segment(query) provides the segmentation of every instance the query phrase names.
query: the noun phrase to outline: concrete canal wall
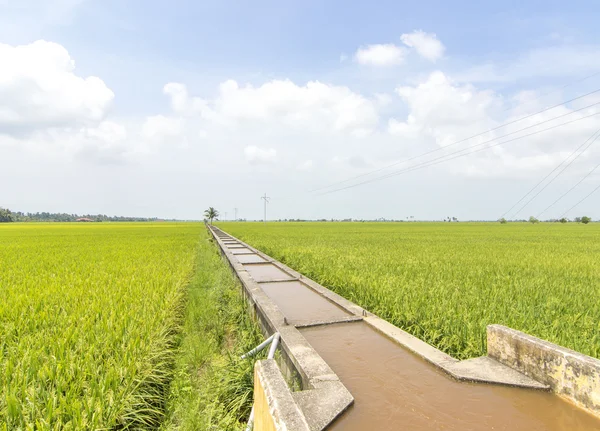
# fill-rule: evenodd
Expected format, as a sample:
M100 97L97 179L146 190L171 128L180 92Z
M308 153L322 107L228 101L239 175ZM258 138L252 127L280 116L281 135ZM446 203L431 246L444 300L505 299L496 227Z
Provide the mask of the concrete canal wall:
M550 387L552 391L570 400L578 405L600 416L600 361L572 350L551 343L510 328L499 325L489 325L487 329L487 342L488 356Z

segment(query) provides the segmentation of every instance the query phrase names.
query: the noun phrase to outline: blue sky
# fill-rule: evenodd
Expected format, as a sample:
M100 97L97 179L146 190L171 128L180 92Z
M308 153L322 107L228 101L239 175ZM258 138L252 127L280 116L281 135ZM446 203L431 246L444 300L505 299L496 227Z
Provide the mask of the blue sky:
M599 88L600 76L575 82L600 70L600 47L596 20L600 7L596 2L527 1L523 2L422 1L418 2L267 1L255 2L40 0L0 1L0 63L6 66L0 81L0 155L0 179L15 183L0 205L27 211L39 210L197 218L204 207L239 208L242 217L260 218L262 192L273 195L273 218L308 217L404 218L408 212L426 220L455 215L463 219L495 219L600 126L597 116L530 138L426 169L323 196L307 191L376 170L386 174L384 167ZM520 215L524 217L543 209L600 161L600 153L593 146ZM488 140L599 101L598 94L480 138ZM595 174L545 216L559 216L600 180ZM577 209L600 219L600 207L592 197ZM569 118L596 113L597 105ZM215 181L223 163L227 166L225 178ZM94 178L94 185L77 184L86 177ZM99 80L82 86L90 76Z

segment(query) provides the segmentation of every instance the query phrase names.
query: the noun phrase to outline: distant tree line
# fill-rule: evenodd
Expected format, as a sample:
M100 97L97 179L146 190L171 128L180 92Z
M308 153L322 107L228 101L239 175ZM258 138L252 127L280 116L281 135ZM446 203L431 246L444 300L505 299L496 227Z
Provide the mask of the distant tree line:
M593 221L591 217L585 216L580 217L575 217L572 221L573 222L587 224ZM565 223L572 222L568 219L564 217L558 219L553 219L545 220L545 222L552 223ZM517 222L528 222L534 224L542 222L534 216L530 216L529 220L514 220ZM501 224L505 224L509 222L504 218L498 220Z
M12 214L10 210L6 209L0 207L0 222L10 222L14 221Z
M90 214L83 215L62 213L38 212L35 213L13 212L8 209L0 207L0 223L3 222L74 222L80 219L88 219L85 221L100 222L114 222L137 221L155 221L164 220L155 217L153 218L114 216L109 216L101 214L94 215Z

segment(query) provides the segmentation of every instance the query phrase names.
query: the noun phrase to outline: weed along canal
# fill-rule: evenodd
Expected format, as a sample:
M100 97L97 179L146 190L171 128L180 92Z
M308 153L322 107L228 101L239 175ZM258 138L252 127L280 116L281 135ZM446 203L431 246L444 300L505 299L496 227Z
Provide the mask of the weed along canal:
M374 430L518 430L579 431L600 430L600 421L597 409L600 361L497 325L488 328L488 356L459 361L401 330L217 228L211 228L222 252L243 284L245 294L267 337L276 332L282 337L279 361L259 361L255 370L255 386L256 430Z

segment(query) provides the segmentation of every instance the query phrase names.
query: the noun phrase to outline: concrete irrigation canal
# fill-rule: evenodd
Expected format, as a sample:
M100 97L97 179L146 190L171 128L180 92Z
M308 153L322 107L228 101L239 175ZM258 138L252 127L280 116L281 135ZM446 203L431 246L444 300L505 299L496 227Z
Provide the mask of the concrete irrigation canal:
M280 358L258 361L255 370L255 430L387 430L560 430L579 431L600 430L600 361L499 325L488 326L488 356L460 362L425 343L216 228L211 227L214 238L244 287L244 293L266 336L280 333Z

